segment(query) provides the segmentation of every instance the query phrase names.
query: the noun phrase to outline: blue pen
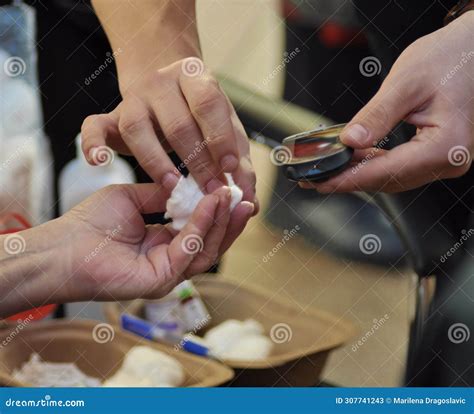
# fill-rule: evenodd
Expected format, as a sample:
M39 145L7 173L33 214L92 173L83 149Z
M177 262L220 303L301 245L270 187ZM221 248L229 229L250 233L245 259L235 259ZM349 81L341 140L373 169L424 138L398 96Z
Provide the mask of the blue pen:
M209 348L192 340L186 336L182 337L171 330L153 324L143 319L125 313L121 315L121 325L123 329L134 333L142 337L149 339L173 344L177 349L181 348L186 351L201 356L215 358Z

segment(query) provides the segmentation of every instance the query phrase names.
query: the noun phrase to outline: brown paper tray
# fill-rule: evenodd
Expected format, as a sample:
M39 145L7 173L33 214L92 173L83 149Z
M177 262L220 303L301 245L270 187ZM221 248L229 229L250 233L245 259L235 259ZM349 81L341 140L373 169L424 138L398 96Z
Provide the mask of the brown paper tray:
M320 375L330 351L342 345L355 335L356 331L352 324L328 313L322 311L308 310L303 311L292 304L254 287L244 287L233 282L211 275L204 275L192 279L213 318L209 328L231 318L241 320L252 318L260 322L264 327L267 335L281 327L280 331L283 335L278 342L291 332L291 338L275 345L271 356L263 361L223 360L224 363L235 370L236 376L229 384L240 386L312 386L318 384ZM118 324L121 313L125 311L143 317L143 301L131 301L133 302L107 304L104 309L106 317L111 323ZM197 334L206 333L204 329Z
M175 351L172 347L152 342L114 328L113 340L105 343L98 343L93 338L93 329L100 321L84 320L71 321L65 320L57 320L44 322L33 322L15 335L7 345L0 347L0 386L29 386L13 379L11 375L14 369L19 367L30 358L31 353L36 352L46 361L55 362L73 362L86 374L103 380L110 377L119 369L126 353L135 345L147 345L163 352L175 358L183 365L186 377L183 387L212 387L228 382L233 376L233 371L229 368L212 360L200 358L190 354ZM7 330L2 330L0 338L0 345L12 333Z

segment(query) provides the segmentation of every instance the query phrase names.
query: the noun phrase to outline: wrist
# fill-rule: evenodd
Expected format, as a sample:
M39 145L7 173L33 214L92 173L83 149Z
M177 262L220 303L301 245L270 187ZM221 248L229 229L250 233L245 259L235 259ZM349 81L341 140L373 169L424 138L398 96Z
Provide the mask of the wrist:
M93 0L93 5L110 42L112 49L115 54L121 92L147 74L167 66L181 59L191 56L201 56L196 20L195 1L189 0L158 0L151 2L143 2L143 0L117 0L113 2L106 0Z
M27 309L52 303L67 301L62 284L61 268L65 258L61 246L64 242L57 227L58 219L37 227L16 233L0 236L0 298L0 317L4 317Z
M201 51L198 43L191 34L181 33L175 35L180 37L176 37L172 38L171 32L167 32L165 36L161 36L160 40L156 39L155 44L147 46L143 46L143 42L134 46L130 45L117 57L116 62L120 90L124 95L124 92L149 74L172 64L182 59L193 56L201 58ZM160 36L156 34L156 38Z

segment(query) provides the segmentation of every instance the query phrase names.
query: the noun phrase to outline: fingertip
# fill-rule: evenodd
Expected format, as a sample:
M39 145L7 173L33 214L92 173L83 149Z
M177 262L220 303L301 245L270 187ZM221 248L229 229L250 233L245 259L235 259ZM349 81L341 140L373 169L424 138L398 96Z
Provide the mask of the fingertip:
M171 193L173 191L177 184L179 180L179 178L176 172L167 172L163 177L161 181L162 186L169 192Z
M237 169L239 165L239 161L236 156L231 154L232 155L227 155L223 157L220 161L220 165L223 171L229 173L233 172Z
M95 165L94 159L94 155L97 149L95 147L91 147L88 151L83 147L83 152L87 162L91 165Z
M253 210L252 215L255 216L259 213L260 209L260 204L258 198L255 198L253 202L254 209Z
M243 201L239 204L242 206L244 212L247 216L249 218L253 216L256 209L256 208L255 204L247 201Z
M370 135L371 137L370 131L364 126L358 123L350 124L341 132L340 137L341 142L348 146L355 148L365 148L372 145Z
M224 207L227 208L230 206L231 198L231 191L230 187L226 186L222 186L213 193L219 198L219 205Z

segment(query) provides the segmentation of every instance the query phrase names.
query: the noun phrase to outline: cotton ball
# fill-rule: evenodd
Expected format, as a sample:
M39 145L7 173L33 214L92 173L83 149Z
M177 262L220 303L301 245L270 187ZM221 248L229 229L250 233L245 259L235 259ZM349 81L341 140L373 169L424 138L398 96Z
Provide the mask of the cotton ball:
M242 322L233 319L229 319L207 331L204 338L208 346L216 355L220 355L224 353L245 334L242 328Z
M190 174L186 177L182 176L173 190L170 197L167 202L165 218L174 220L171 224L172 228L178 231L182 229L188 221L199 203L204 196L203 193L194 179ZM225 174L229 186L231 190L231 201L230 208L231 212L237 204L242 200L243 192L234 182L230 174Z
M120 370L117 373L103 383L102 386L107 387L152 387L153 385L151 381L147 378L138 378L131 376Z
M243 337L220 356L225 359L246 360L261 360L266 358L270 355L273 348L273 344L271 340L265 336L261 335L248 335Z
M252 319L241 321L229 319L211 329L205 334L204 338L207 345L212 351L217 356L224 359L256 360L265 359L270 354L273 347L272 343L264 334L264 328L260 323Z
M113 384L136 383L140 386L180 386L184 381L185 377L183 368L177 360L164 353L146 346L135 346L126 355L121 368L113 377L109 379L109 384Z

